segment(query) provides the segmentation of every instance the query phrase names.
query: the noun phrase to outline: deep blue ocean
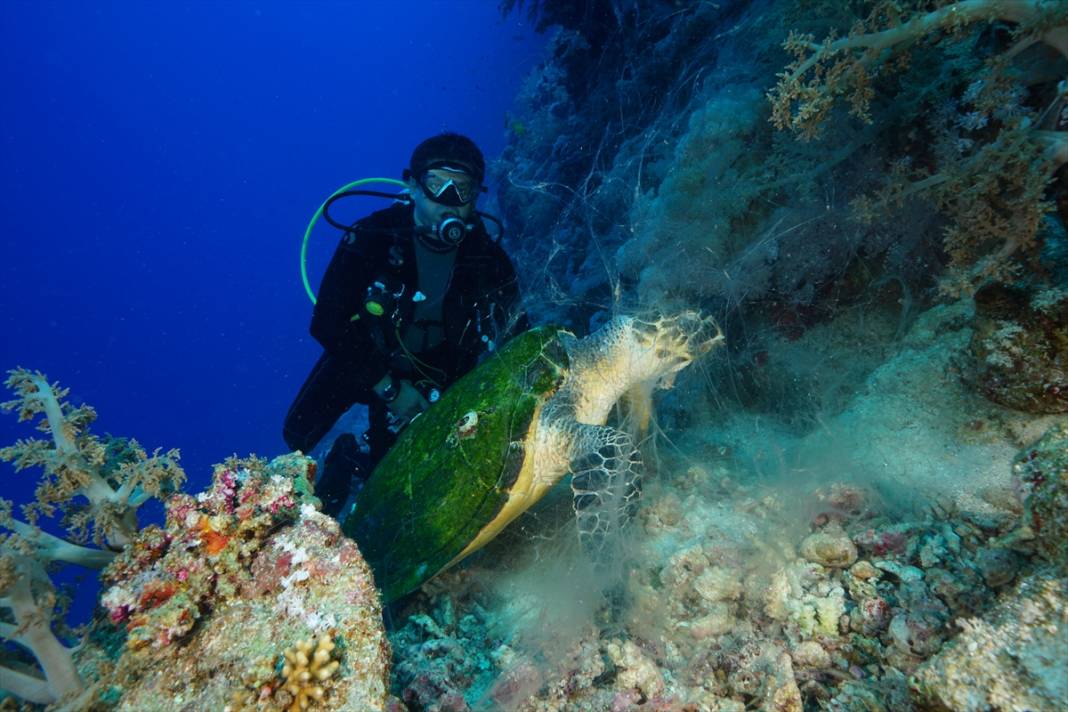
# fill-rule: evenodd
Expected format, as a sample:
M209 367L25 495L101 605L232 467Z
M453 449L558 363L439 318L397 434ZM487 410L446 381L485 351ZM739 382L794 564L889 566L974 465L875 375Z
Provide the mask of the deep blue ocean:
M287 450L280 433L285 411L322 349L307 333L312 306L301 284L298 260L303 233L315 209L340 186L362 177L399 177L416 143L445 129L470 135L491 161L506 144L505 114L524 77L539 57L543 42L517 13L503 20L494 1L465 0L458 2L6 2L0 5L0 78L5 108L0 114L0 230L5 248L0 270L0 367L38 369L71 390L71 402L91 404L99 414L94 433L134 437L147 449L179 447L192 493L209 483L212 465L232 454L272 457ZM315 288L340 236L322 221L312 235L307 265ZM0 495L19 503L30 499L40 471L15 472L10 464L0 462ZM85 619L96 591L95 573L71 570L59 578L79 584L72 619ZM1 414L0 447L35 433L12 414ZM385 205L377 199L357 198L337 209L349 221ZM142 523L162 518L155 502L143 507Z
M147 449L180 447L190 492L204 488L212 465L231 454L273 456L285 451L280 429L285 411L321 350L308 333L311 304L300 283L298 258L302 235L315 209L337 188L360 177L399 177L415 144L444 129L469 134L491 160L506 144L505 113L543 44L519 12L504 20L492 0L448 2L4 2L0 8L0 67L3 95L0 215L5 254L0 270L0 367L39 369L71 390L73 401L94 405L100 415L94 432L134 437ZM312 284L316 287L339 236L323 222L314 232L308 260ZM26 472L12 492L10 464L2 463L5 496L21 500L31 491L37 473ZM377 199L357 198L337 210L350 221L385 204ZM33 433L6 414L0 420L0 445Z

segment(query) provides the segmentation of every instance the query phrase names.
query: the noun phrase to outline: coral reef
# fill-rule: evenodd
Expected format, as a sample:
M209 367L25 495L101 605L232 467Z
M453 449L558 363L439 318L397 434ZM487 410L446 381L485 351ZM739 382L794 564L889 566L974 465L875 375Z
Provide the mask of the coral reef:
M556 630L556 635L573 640L552 655L528 640L513 616L517 601L499 598L489 570L447 573L436 591L427 592L392 638L400 663L394 682L396 691L413 709L604 710L742 710L747 708L801 710L817 703L829 709L855 709L865 699L872 709L914 710L907 681L956 634L954 619L978 616L1019 579L1019 562L1014 558L987 565L981 561L1003 529L980 531L952 514L930 512L909 521L892 518L881 510L876 492L842 484L810 492L800 499L730 484L725 471L694 468L659 491L644 513L640 549L629 563L620 625L600 627L591 620L583 632ZM798 536L793 518L797 508L814 512L810 534ZM808 560L799 550L814 554L814 540L821 541L816 558L832 553L828 566ZM540 603L550 617L551 602ZM991 565L999 571L983 576Z
M0 449L0 459L13 463L16 470L40 468L42 472L33 502L20 507L26 521L14 518L12 503L0 498L0 527L8 531L0 539L0 607L9 612L0 623L0 636L30 651L38 666L13 659L0 668L0 687L26 700L40 704L61 703L79 707L88 688L73 659L73 651L54 632L62 625L58 595L48 571L55 564L74 564L94 569L102 568L115 556L116 550L130 542L137 528L137 508L152 497L160 497L180 486L185 477L175 450L150 456L134 441L102 441L88 431L97 414L88 406L75 407L65 400L69 391L50 381L41 373L15 368L4 384L16 394L16 399L0 404L4 411L17 411L20 422L40 418L36 429L49 434L50 440L30 438ZM58 512L62 514L66 539L48 532L41 527ZM95 547L86 545L90 532Z
M51 434L52 442L25 439L0 452L19 469L38 465L45 472L34 503L22 507L28 521L14 519L11 502L0 503L0 524L9 531L0 542L0 603L11 613L0 624L0 634L32 653L37 666L23 656L5 655L0 687L26 701L64 709L125 710L228 709L235 710L386 709L389 651L381 619L382 611L370 572L354 543L343 536L336 521L320 513L311 488L315 462L296 453L267 461L231 458L216 467L211 488L194 496L173 491L185 480L174 452L149 457L134 441L100 441L87 431L96 414L86 406L75 408L65 402L66 392L40 375L17 369L7 383L20 397L4 406L26 419L43 414L39 429ZM99 614L72 648L62 641L75 637L61 627L62 606L47 567L56 562L103 568ZM166 526L149 525L137 533L136 508L152 496L166 496ZM107 548L94 548L63 539L42 529L56 511L63 511L73 539L92 537Z
M149 527L103 572L107 588L100 599L112 623L126 629L126 642L109 682L120 695L118 710L220 709L247 710L324 709L384 709L390 653L381 622L381 609L370 572L354 544L342 535L336 521L320 513L311 491L312 461L295 453L272 461L231 459L216 467L211 488L195 497L181 494L168 501L166 528Z
M566 576L577 580L571 596L599 599L598 610L577 624L564 612L571 605L536 582L559 579L562 553L531 535L502 544L469 567L448 572L413 600L397 619L392 641L399 661L393 690L414 709L595 710L674 710L813 709L850 710L989 709L961 701L969 674L983 680L992 704L1015 690L1042 710L1060 693L1054 661L1062 641L1063 581L1035 557L1034 521L1057 511L1065 434L1063 421L1036 445L1043 422L1005 410L970 392L949 367L971 341L970 299L920 315L900 347L837 418L823 422L825 432L849 431L849 442L830 445L850 456L844 463L826 459L830 440L768 429L784 449L792 439L804 455L782 479L754 480L748 471L753 460L729 423L709 424L676 443L686 453L703 453L697 462L686 456L661 457L661 478L648 488L619 586L591 586L571 563ZM1049 528L1052 556L1062 557L1060 517ZM894 442L901 468L886 469ZM858 474L885 470L888 480ZM519 571L525 584L505 586ZM556 521L545 515L526 529ZM984 655L965 660L978 645ZM702 447L702 438L721 445Z
M981 288L975 295L974 331L969 348L971 358L967 378L982 393L993 401L1008 407L1033 413L1068 413L1068 291L1053 287L1036 291L999 283L990 283Z
M1028 540L1033 537L1038 553L1055 566L1068 571L1068 424L1059 424L1050 429L1040 440L1023 450L1013 466L1014 483L1023 498L1024 512L1021 522L1021 529L1016 539Z
M1046 188L1068 157L1068 132L1057 117L1063 107L1065 82L1051 92L1047 85L1054 63L1063 69L1068 55L1068 10L1061 3L1042 0L1001 1L971 0L951 3L927 13L926 3L876 3L869 14L855 23L846 37L831 36L818 43L811 34L792 33L783 47L797 58L779 76L778 84L769 94L773 109L771 120L779 129L791 128L807 140L817 136L839 98L848 101L852 115L871 124L873 98L886 77L909 67L916 45L946 45L974 40L973 28L1003 21L1014 25L1006 41L984 49L985 64L972 70L967 87L928 83L927 90L940 89L960 105L941 128L930 122L938 142L931 146L914 146L909 158L925 158L922 168L902 159L891 173L891 181L874 203L865 200L859 210L871 221L875 204L900 204L908 196L924 193L952 219L944 238L953 273L942 284L949 292L970 291L989 278L1003 279L1019 272L1016 257L1037 258L1043 216L1054 208L1046 198ZM1030 49L1032 65L1015 60ZM1038 111L1028 105L1036 93L1042 103ZM1041 54L1041 45L1052 50L1052 57Z
M957 621L963 632L943 651L920 667L910 681L917 700L928 708L968 712L995 709L1025 709L1037 712L1052 712L1063 709L1068 696L1068 678L1063 667L1068 656L1068 579L1044 572L1031 575L1005 595L1001 604L983 619L968 618Z
M750 390L766 352L780 337L795 338L856 304L897 305L902 328L937 295L975 291L988 278L1036 275L1036 293L1052 289L1050 239L1060 228L1052 206L1065 203L1064 164L1068 156L1065 103L1065 10L1059 2L970 0L964 3L880 2L740 2L677 4L652 0L633 3L559 3L548 0L530 5L539 20L562 25L517 101L510 144L496 170L502 181L501 208L515 232L513 245L536 316L583 328L632 303L701 305L721 317L734 359L717 380L731 380L742 400L777 396ZM850 120L837 105L851 102L862 120Z
M5 656L0 685L37 704L142 710L384 709L405 704L412 710L887 710L1056 709L1063 706L1068 550L1068 428L1065 423L1068 244L1068 4L1054 0L738 0L682 4L669 0L508 0L504 11L526 8L539 27L559 26L508 119L509 147L492 171L535 321L562 323L582 334L633 306L701 309L723 324L727 345L718 361L687 370L663 405L642 455L651 475L637 519L611 561L595 567L577 555L571 503L553 491L482 550L395 605L388 642L378 596L360 552L316 506L306 458L227 460L200 495L172 494L183 478L174 453L149 455L131 440L106 443L88 434L93 412L64 403L64 391L38 374L15 370L8 382L21 418L40 416L51 439L20 441L0 457L45 472L34 505L0 504L1 634L27 652ZM62 604L47 568L54 562L107 567L100 615L78 648L60 624ZM136 508L149 497L169 497L166 524L137 531ZM48 533L57 513L70 537ZM457 419L464 439L479 422Z

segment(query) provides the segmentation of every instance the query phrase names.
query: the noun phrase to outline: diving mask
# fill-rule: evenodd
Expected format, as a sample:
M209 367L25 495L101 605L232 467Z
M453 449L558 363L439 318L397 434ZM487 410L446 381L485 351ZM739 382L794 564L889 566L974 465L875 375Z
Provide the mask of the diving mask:
M419 179L419 183L427 197L434 202L453 207L459 207L473 202L481 191L482 187L478 181L461 168L455 168L448 166L441 166L426 170Z

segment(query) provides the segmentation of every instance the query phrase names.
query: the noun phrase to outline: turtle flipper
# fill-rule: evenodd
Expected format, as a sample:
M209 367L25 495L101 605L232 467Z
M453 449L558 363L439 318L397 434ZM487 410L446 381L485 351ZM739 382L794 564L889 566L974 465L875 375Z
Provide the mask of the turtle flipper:
M629 434L611 427L583 425L577 428L575 454L570 462L571 480L580 541L587 552L600 564L610 559L608 547L615 540L612 536L636 514L641 488L642 463L640 453Z

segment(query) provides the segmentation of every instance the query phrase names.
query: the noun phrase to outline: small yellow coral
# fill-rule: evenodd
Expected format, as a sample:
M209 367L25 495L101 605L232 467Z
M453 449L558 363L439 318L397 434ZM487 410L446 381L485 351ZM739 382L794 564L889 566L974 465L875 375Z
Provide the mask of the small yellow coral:
M292 696L292 702L288 707L289 712L300 712L309 708L311 704L322 700L326 693L326 685L339 668L340 662L332 656L336 646L329 635L323 635L315 642L308 640L299 641L284 654L286 662L281 673L286 682L282 688Z
M284 652L284 661L280 681L272 669L271 658L260 658L254 661L242 677L242 688L233 693L230 704L224 706L224 712L244 712L250 710L285 710L289 712L301 712L324 700L330 683L341 664L335 656L336 645L330 635L323 635L316 640L300 640Z

